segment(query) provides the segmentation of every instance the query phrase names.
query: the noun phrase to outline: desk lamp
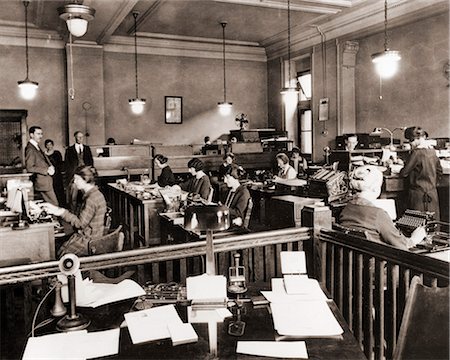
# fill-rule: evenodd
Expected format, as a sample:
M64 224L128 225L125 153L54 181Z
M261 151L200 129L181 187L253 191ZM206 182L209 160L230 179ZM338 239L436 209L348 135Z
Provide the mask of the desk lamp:
M60 331L69 331L82 330L86 328L90 325L90 320L86 318L81 314L76 314L76 304L75 281L75 273L79 270L80 262L78 258L75 254L66 254L59 260L59 268L63 275L67 276L69 297L69 314L58 321L56 328Z
M230 216L228 207L221 205L197 205L188 207L185 211L184 224L185 229L195 231L206 231L206 273L209 275L215 275L215 267L213 243L213 231L222 231L228 229L230 226Z

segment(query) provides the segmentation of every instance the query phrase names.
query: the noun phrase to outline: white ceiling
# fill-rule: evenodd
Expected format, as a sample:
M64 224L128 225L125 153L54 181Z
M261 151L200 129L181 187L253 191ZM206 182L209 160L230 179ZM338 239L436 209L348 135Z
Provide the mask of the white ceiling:
M287 24L287 0L85 0L84 4L92 7L96 10L95 17L89 24L88 32L79 40L105 44L111 43L112 37L123 38L130 38L134 33L132 11L139 10L137 33L143 38L153 37L200 41L211 39L221 39L222 35L221 21L227 21L226 39L262 46L267 50L285 47L286 38ZM382 29L384 17L384 0L291 0L291 27L293 35L293 43L307 40L313 36L318 37L316 25L320 26L329 33L328 40L342 33L356 32L366 27L370 27L377 31ZM64 21L59 18L57 8L73 1L55 0L31 0L29 10L30 38L35 32L41 38L58 36L67 41L67 31ZM397 24L438 11L448 7L448 0L389 0L389 13L393 23ZM21 37L24 25L24 7L21 0L0 0L0 36L14 34ZM357 26L347 27L353 21Z

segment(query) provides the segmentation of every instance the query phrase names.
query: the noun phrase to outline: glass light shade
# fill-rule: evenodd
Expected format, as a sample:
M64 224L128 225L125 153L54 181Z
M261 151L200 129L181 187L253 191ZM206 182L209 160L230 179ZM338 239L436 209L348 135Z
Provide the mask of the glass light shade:
M232 103L224 102L219 102L218 105L220 114L224 116L225 116L230 114L232 109Z
M32 100L36 95L38 87L38 83L36 82L31 81L28 79L23 80L25 81L19 81L18 84L21 96L25 99L28 100Z
M376 70L380 77L385 79L390 78L397 72L398 68L399 62L401 58L399 51L386 50L383 52L372 55L372 61L375 65Z
M283 99L286 104L293 103L295 102L296 104L298 101L298 96L299 92L296 88L290 87L292 88L283 88L280 93L283 97Z
M134 114L140 114L144 111L145 99L130 99L129 102L130 107L131 105L131 109Z
M84 19L76 17L72 18L70 18L66 20L66 22L68 29L73 36L80 37L86 34L88 26L88 21Z

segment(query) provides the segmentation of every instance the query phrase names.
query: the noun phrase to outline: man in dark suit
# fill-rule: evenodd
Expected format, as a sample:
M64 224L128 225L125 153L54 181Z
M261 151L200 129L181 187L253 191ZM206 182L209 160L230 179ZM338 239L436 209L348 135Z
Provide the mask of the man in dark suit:
M32 173L32 179L34 186L34 190L36 194L40 194L45 201L58 206L58 202L53 187L53 181L52 177L55 173L55 169L50 160L40 147L39 144L43 137L43 132L41 127L37 126L33 126L29 128L29 133L30 139L25 148L25 162L27 171Z
M76 169L80 166L93 166L93 159L91 151L89 146L83 144L84 135L81 131L76 131L74 134L75 142L76 143L66 149L65 156L66 178L69 185L67 188L67 203L69 207L72 211L76 213L77 207L77 203L81 205L81 201L78 201L78 197L79 193L78 189L73 185L73 176Z

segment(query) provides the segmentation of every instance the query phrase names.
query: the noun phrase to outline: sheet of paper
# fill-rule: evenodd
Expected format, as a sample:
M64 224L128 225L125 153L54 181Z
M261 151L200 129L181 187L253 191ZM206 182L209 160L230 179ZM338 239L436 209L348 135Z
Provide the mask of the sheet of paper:
M170 334L168 328L168 324L181 324L182 321L173 305L166 305L135 312L131 312L124 315L130 334L133 344L169 338Z
M261 293L268 301L273 302L289 302L301 300L327 300L326 296L316 279L310 279L305 275L294 275L308 282L308 286L306 288L307 291L303 291L299 294L288 294L286 291L284 278L272 278L271 285L272 291L262 291Z
M119 344L120 328L110 330L94 332L88 332L85 330L54 334L37 337L28 338L27 345L22 359L84 359L108 356L118 354L119 350Z
M80 274L76 273L76 302L77 306L90 307L95 308L107 304L135 297L145 295L145 290L136 282L130 279L126 279L117 284L93 283L89 278L82 279ZM62 293L62 298L64 302L68 302L67 277L58 274L58 279L63 282Z
M306 263L305 252L301 251L281 251L280 254L281 264L281 268L282 274L306 274L307 272L306 267Z
M192 310L191 306L190 305L187 309L188 321L190 323L196 323L223 322L223 318L221 314L216 311L218 309L210 309Z
M294 275L284 275L284 284L285 290L288 295L311 295L313 298L319 294L324 294L317 280L308 278L304 276ZM321 295L318 296L321 297Z
M194 329L190 323L183 323L181 324L169 324L168 327L173 346L190 343L198 341L198 336Z
M374 199L376 200L371 200L372 202L375 206L384 210L388 213L391 219L394 220L397 218L396 207L395 200L393 199Z
M192 300L222 300L227 297L226 284L226 277L221 275L215 276L208 275L203 273L202 275L191 277L186 278L187 295L187 299Z
M219 316L223 319L227 318L232 316L232 313L226 308L220 308L215 310Z
M302 301L282 303L278 302L271 303L271 307L274 327L280 335L284 335L300 337L323 337L336 336L342 334L343 330L337 321L334 315L326 302L321 300L309 301Z
M283 358L297 358L308 359L308 356L305 341L290 341L286 342L264 341L238 341L237 346L236 352L238 353L250 355Z

